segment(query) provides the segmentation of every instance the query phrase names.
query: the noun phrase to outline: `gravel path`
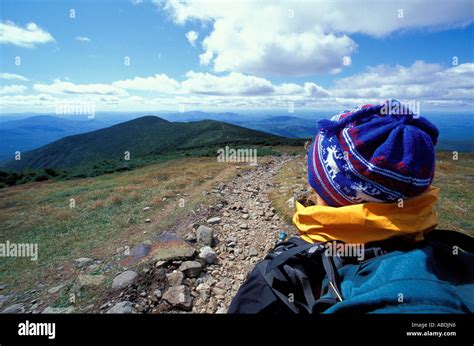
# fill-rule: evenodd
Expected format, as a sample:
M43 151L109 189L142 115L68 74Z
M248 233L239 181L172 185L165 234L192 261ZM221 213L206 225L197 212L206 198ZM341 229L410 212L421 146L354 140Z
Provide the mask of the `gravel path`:
M293 155L261 159L257 167L250 170L243 170L229 183L220 183L205 194L216 196L217 204L210 206L202 205L171 228L172 236L166 236L150 246L152 250L144 258L148 264L144 270L138 272L136 277L131 273L119 274L115 281L116 286L124 286L123 290L111 292L100 308L101 312L126 313L132 312L145 313L177 313L182 312L205 313L225 313L240 286L256 263L263 258L274 247L280 231L284 231L289 235L294 235L295 229L283 222L272 206L267 194L276 187L273 181L280 169L288 162L294 159ZM137 246L138 252L146 250L144 246ZM164 253L166 258L162 260L156 256ZM175 254L174 258L168 258L169 253Z
M254 171L250 171L235 179L227 185L222 184L212 193L219 193L228 202L218 215L222 219L214 231L218 244L215 248L218 258L218 263L207 268L211 270L206 279L204 289L210 288L210 298L205 300L197 298L193 311L198 312L225 312L238 289L244 280L247 274L254 266L256 262L262 259L274 246L280 230L290 234L295 230L282 221L272 206L267 193L274 188L272 181L283 165L292 158L286 157L276 157L269 162L259 165ZM205 298L207 294L203 294L201 298Z

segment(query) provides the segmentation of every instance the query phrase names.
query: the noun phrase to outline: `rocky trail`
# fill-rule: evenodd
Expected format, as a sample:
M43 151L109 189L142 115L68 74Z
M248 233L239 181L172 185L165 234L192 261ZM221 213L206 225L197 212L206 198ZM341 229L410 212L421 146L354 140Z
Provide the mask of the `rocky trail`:
M153 313L187 311L198 313L225 313L238 289L254 266L275 245L280 231L290 234L295 231L281 220L272 206L267 194L274 186L272 180L284 164L293 158L288 156L275 157L239 175L229 183L221 183L209 192L217 196L218 204L208 207L203 207L191 213L168 233L160 235L154 243L145 248L141 245L131 250L131 254L121 263L145 261L151 264L138 273L128 270L118 275L114 281L116 290L101 307L101 311L118 312L132 312ZM185 234L180 234L181 229L189 229Z
M276 212L268 196L269 192L279 187L272 181L284 165L296 157L285 155L262 158L257 166L248 169L243 167L232 181L218 183L203 194L212 205L202 204L152 240L136 245L131 249L126 246L117 249L117 254L108 261L85 258L76 259L73 265L77 274L74 280L51 288L43 285L37 289L17 294L1 312L52 313L89 312L106 313L225 313L237 291L254 265L274 247L280 231L284 231L290 236L295 232L294 228L285 223ZM61 304L51 304L52 297L63 297ZM107 280L111 274L116 274L111 283ZM95 295L94 304L87 299ZM83 301L90 305L84 307Z

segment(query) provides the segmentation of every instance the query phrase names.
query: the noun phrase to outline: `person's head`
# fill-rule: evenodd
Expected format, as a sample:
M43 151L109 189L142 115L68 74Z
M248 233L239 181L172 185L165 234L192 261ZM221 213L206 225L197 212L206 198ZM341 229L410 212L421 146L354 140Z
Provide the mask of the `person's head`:
M437 128L426 119L415 114L395 100L391 100L379 105L365 105L353 110L335 116L330 120L321 120L318 125L318 132L308 151L308 181L312 189L316 192L317 204L336 207L367 202L394 202L419 195L428 189L434 177L435 161L435 147L439 133Z

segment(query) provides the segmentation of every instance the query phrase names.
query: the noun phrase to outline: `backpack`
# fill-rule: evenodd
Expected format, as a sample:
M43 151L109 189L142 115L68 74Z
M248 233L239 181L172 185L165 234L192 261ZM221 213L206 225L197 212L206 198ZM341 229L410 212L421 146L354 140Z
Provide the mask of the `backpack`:
M435 230L426 235L425 240L417 243L411 243L400 237L367 244L363 247L363 257L335 255L328 254L328 242L311 244L297 237L276 245L274 249L252 270L232 301L228 313L289 314L346 313L472 313L474 309L474 239L459 232Z

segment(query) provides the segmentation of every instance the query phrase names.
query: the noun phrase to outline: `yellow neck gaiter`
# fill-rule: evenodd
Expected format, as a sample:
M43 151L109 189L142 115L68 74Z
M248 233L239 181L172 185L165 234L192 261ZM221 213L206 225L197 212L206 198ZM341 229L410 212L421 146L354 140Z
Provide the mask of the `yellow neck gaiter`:
M420 195L403 201L403 206L396 203L377 203L371 202L340 207L320 206L313 206L305 207L298 202L296 204L296 211L293 217L293 222L299 231L302 238L309 243L339 240L349 243L364 243L382 240L397 236L410 236L416 241L423 240L425 234L435 228L437 224L437 218L434 207L439 195L439 189L431 186L427 191Z

